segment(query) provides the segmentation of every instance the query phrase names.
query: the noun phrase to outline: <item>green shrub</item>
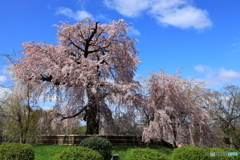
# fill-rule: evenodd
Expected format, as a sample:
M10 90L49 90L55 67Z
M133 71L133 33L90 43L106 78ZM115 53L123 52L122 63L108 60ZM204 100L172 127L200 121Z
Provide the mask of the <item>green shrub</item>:
M124 159L125 160L168 160L168 157L165 155L155 150L147 148L135 148L137 149L132 149L128 150L126 155Z
M97 151L106 159L107 157L111 157L112 144L107 139L100 137L90 137L85 139L80 142L80 146L86 147Z
M238 152L238 150L234 148L226 147L218 147L220 148L225 152Z
M188 146L184 146L182 147L181 147L174 149L173 155L173 159L176 160L205 160L209 158L210 156L210 152L207 156L205 153L203 149L196 147Z
M98 153L98 152L91 149L80 146L74 146L76 147L72 147L64 150L52 157L52 160L104 160L104 159L100 153Z
M34 160L35 157L33 148L32 146L28 144L12 143L2 143L0 146L0 159L3 160Z

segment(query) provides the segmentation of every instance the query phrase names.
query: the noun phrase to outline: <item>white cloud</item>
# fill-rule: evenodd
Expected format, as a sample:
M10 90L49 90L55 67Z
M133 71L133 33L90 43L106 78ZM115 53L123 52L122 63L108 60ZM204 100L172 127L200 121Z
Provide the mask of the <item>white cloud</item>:
M197 72L205 74L206 78L209 79L213 79L214 76L215 78L216 73L217 72L210 67L209 66L197 65L198 66L194 66L194 70L198 71Z
M178 27L184 29L188 28L201 29L207 28L212 26L212 23L208 16L208 12L204 10L196 8L191 2L190 0L130 0L104 0L105 5L110 8L114 9L120 13L121 14L128 17L135 17L139 16L141 12L146 11L152 16L156 18L159 23L166 26L170 25L176 27Z
M202 29L208 27L209 27L213 24L212 23L207 17L207 12L190 6L186 6L188 7L180 8L174 8L163 10L164 11L155 12L154 16L157 18L158 22L164 25L170 25L184 29L189 28Z
M81 11L74 12L69 8L64 7L60 7L56 12L56 14L61 14L67 16L69 18L71 18L77 21L83 20L84 18L88 17L93 18L93 16L89 13L83 10Z
M149 0L104 0L104 4L108 7L116 10L121 14L128 17L135 17L139 16L142 11L147 9L149 6Z
M240 72L235 71L230 69L231 70L224 69L226 68L214 69L208 66L198 65L196 66L194 66L194 70L205 75L205 76L206 77L199 80L205 81L211 84L212 85L219 85L229 82L227 83L232 82L236 79L240 79Z
M198 66L194 66L194 70L196 70L197 72L201 72L200 73L205 71L209 69L209 67L208 66L196 65Z
M231 81L229 80L240 78L240 72L238 72L231 70L227 70L223 68L219 70L219 79L223 80L224 81Z
M0 83L4 82L8 79L7 78L6 76L0 76Z
M140 31L136 29L133 27L131 27L128 33L130 35L134 35L138 36L141 35Z

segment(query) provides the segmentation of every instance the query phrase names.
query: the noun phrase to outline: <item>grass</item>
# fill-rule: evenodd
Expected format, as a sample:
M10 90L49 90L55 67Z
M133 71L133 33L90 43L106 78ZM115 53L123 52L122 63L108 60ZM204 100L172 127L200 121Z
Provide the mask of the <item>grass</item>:
M56 153L73 146L59 145L33 145L35 154L35 160L51 160L51 159Z
M73 146L57 145L33 145L35 153L35 159L38 160L51 160L51 156L52 157L57 153L67 148L71 147ZM172 156L173 150L174 149L165 147L155 145L149 146L144 145L136 146L129 146L119 145L117 146L113 146L112 150L112 154L118 154L120 159L121 160L124 158L128 149L139 147L140 148L144 148L148 147L152 149L157 150L162 153L166 154L171 160Z

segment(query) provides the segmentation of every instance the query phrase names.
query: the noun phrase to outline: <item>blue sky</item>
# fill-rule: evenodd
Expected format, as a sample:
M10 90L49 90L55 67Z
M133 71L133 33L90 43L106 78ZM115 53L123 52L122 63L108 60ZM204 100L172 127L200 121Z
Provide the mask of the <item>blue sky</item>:
M68 21L72 24L77 22L86 17L91 17L93 21L98 21L101 23L109 23L113 20L123 19L129 23L133 23L132 28L129 33L129 37L140 39L136 46L139 51L140 59L143 63L138 67L137 76L146 78L149 71L158 71L162 68L169 74L174 74L179 67L183 68L181 72L183 77L188 78L194 77L200 80L206 81L210 83L210 87L216 89L221 87L226 83L239 85L240 79L240 12L239 8L240 4L240 0L67 0L10 0L1 2L0 19L0 54L13 54L12 48L18 56L21 56L21 43L31 41L41 41L52 44L56 44L56 34L57 28L51 25L60 24L60 21ZM7 86L10 82L5 70L8 64L3 56L0 56L0 84Z

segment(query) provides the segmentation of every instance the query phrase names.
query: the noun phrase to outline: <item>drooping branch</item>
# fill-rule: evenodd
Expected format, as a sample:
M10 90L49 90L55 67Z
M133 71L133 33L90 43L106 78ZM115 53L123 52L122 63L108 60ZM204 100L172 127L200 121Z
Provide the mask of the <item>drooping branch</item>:
M18 62L13 59L10 55L4 54L0 54L0 56L4 56L14 65L18 63Z
M78 113L77 113L70 116L66 116L65 118L62 114L62 118L61 121L65 120L63 119L73 118L79 115L84 111L88 108L86 107L89 107L89 105L84 106Z

